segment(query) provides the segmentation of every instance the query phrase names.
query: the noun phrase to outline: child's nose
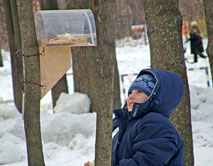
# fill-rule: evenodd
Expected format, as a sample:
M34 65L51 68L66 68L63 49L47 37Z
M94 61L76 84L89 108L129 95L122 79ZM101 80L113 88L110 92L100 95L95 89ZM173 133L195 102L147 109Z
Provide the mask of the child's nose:
M134 98L135 97L135 93L132 92L129 96L129 98Z

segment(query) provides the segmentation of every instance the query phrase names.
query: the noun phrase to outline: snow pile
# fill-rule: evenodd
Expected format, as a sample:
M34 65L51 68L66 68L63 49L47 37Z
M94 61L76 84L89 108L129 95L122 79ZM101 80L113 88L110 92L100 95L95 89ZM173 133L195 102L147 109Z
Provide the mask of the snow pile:
M23 121L22 115L19 113L15 107L15 106L8 105L4 104L1 104L0 107L0 136L2 137L5 133L9 133L14 135L15 136L20 138L23 139L25 138L24 131L24 125L22 121Z
M210 96L213 96L213 92L212 89L207 88L203 88L195 86L192 86L190 90L191 101L192 115L192 121L199 121L212 122L211 116L212 118L213 116L213 98ZM202 112L198 110L203 110ZM200 112L201 114L198 113Z
M57 102L56 109L56 113L41 112L41 126L42 138L44 145L44 150L45 158L49 160L53 160L57 157L65 153L66 150L69 153L78 151L80 155L87 155L87 152L91 154L87 156L91 158L81 162L85 162L94 157L94 151L96 124L96 113L88 113L90 105L90 100L87 95L79 93L75 93L73 94L62 94ZM26 163L26 150L24 128L24 122L21 114L16 110L15 106L1 104L0 107L0 164L8 164L16 162L25 161ZM59 105L64 110L66 111L64 112L59 109ZM74 102L79 101L81 102Z
M16 109L15 106L8 105L4 104L0 104L0 165L2 164L6 164L20 161L24 159L26 154L25 145L25 141L24 128L22 116Z
M73 94L71 94L61 93L54 109L54 112L69 112L78 114L83 113L88 113L90 108L90 103L91 103L89 98L88 95L84 94L82 94L77 92Z
M41 120L41 128L43 141L46 143L49 142L54 142L58 144L59 145L68 146L69 143L72 139L80 134L84 135L86 139L87 138L93 135L94 137L96 120L95 113L89 113L79 114L67 113L62 112L60 113L51 114L49 113L42 113Z
M66 166L83 166L85 162L94 160L95 154L95 142L96 120L96 113L89 113L90 104L90 100L87 95L78 93L73 93L73 76L68 74L69 94L62 93L54 109L52 108L51 101L51 95L49 92L41 101L41 127L45 164L48 166L55 166L59 165ZM208 59L203 59L199 58L196 64L186 63L187 68L195 68L191 71L187 70L187 72L190 88L192 124L194 146L195 166L213 166L213 161L212 157L213 151L213 97L213 90L207 87L205 71L198 68L203 67L209 67ZM13 98L11 72L9 53L3 51L4 67L0 67L0 79L1 77L0 94L0 165L9 166L27 166L27 158L23 116L18 112L13 104ZM120 75L125 74L129 74L124 79L125 81L122 85L121 90L122 100L125 94L122 94L122 89L124 86L127 90L132 79L134 79L133 73L137 73L143 68L148 68L150 65L150 57L149 46L142 45L140 44L144 41L128 39L124 39L117 42L117 46L116 51L119 71ZM186 51L185 56L189 62L193 61L192 55L190 54L189 43L185 44ZM204 46L206 46L206 40L204 40ZM211 80L211 76L207 77Z
M213 148L213 123L212 125L213 117L213 98L209 96L213 96L213 91L212 89L204 88L193 86L190 91L191 97L191 105L192 109L191 113L192 119L193 133L194 145L197 147L208 147Z
M46 164L50 166L60 165L67 166L71 163L71 166L79 166L88 161L94 160L95 146L96 115L97 114L84 112L76 114L76 112L81 111L82 104L89 106L87 98L81 99L83 94L75 93L73 94L62 94L64 95L72 101L77 98L82 101L79 105L75 107L76 109L73 114L72 109L72 104L69 106L65 104L59 107L66 108L67 112L58 112L54 113L41 112L41 127L43 143L44 155ZM24 128L22 115L18 112L14 106L4 104L0 106L0 164L4 164L8 166L20 166L27 165L26 149L24 133ZM212 123L213 119L213 99L209 97L213 95L213 90L208 88L204 88L192 86L190 90L192 113L193 135L195 150L204 151L204 150L212 154L213 140L213 127ZM208 153L204 153L202 163L205 161L209 163L213 163L213 161L209 161ZM65 97L60 97L57 104L63 103ZM204 166L209 166L212 164L207 164ZM196 162L199 163L200 159Z
M139 39L132 39L131 37L127 37L122 39L116 40L116 47L124 47L128 46L132 47L136 47L140 45L144 45L148 43L149 42L148 39L141 38Z
M26 158L26 150L24 149L25 145L25 142L21 139L20 138L13 135L9 133L6 133L2 135L0 139L0 165L7 164L15 162L17 162L21 161Z

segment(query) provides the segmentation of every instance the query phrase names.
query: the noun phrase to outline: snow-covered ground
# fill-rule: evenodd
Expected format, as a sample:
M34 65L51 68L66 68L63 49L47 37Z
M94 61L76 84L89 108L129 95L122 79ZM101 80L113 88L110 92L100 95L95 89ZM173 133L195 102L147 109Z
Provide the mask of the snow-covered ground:
M54 107L55 114L51 113L53 112L50 92L41 100L41 127L43 143L43 148L46 166L55 166L59 165L66 166L83 166L85 162L94 160L95 142L96 113L88 113L90 103L90 99L85 94L73 93L73 84L72 75L69 75L68 78L70 94L62 94L59 99L55 108ZM188 69L193 68L194 70L188 70L188 74L190 89L192 113L192 120L195 161L195 166L213 166L213 161L212 155L213 153L213 97L213 90L207 86L207 80L211 80L207 75L204 69L198 69L201 67L209 67L208 59L203 59L199 58L197 64L186 63ZM13 103L13 98L11 74L10 59L8 52L3 51L4 67L0 67L0 80L1 78L0 90L0 165L9 166L27 166L27 161L23 119L22 115L18 113ZM146 68L150 66L150 56L149 47L142 44L144 42L139 40L133 41L129 39L125 39L118 43L116 50L120 75L125 74L129 74L129 76L124 77L125 88L127 89L131 80L135 78L131 74L139 72L142 68ZM189 43L184 45L187 49L185 55L189 62L193 62L193 58L190 52ZM206 40L203 41L206 48ZM123 102L124 96L121 92ZM71 69L68 73L72 73Z

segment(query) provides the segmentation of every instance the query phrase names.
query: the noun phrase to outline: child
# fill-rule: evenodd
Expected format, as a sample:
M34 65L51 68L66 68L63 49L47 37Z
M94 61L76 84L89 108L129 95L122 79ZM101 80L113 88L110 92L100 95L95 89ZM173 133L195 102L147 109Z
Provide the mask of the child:
M113 138L112 145L112 166L151 166L149 165L158 166L162 165L173 166L184 166L184 148L183 141L173 125L172 125L168 119L174 110L179 104L183 95L184 87L182 80L176 73L157 69L144 69L139 74L130 87L128 91L128 98L125 106L121 109L114 110L115 118L113 121L113 129L120 128Z

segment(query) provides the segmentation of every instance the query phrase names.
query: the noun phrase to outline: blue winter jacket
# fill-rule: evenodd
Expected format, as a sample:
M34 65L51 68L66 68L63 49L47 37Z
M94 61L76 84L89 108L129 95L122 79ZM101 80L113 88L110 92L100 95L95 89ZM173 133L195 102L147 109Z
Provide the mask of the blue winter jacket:
M157 82L149 98L145 102L141 103L136 103L134 104L132 112L128 112L126 104L122 109L114 110L115 118L113 121L113 130L118 127L120 129L113 138L112 145L112 166L184 166L184 151L183 142L180 136L173 125L172 125L168 119L175 108L177 107L181 100L183 94L184 88L182 80L176 73L157 69L144 69L139 73L138 77L145 73L149 73L153 74L157 81Z

